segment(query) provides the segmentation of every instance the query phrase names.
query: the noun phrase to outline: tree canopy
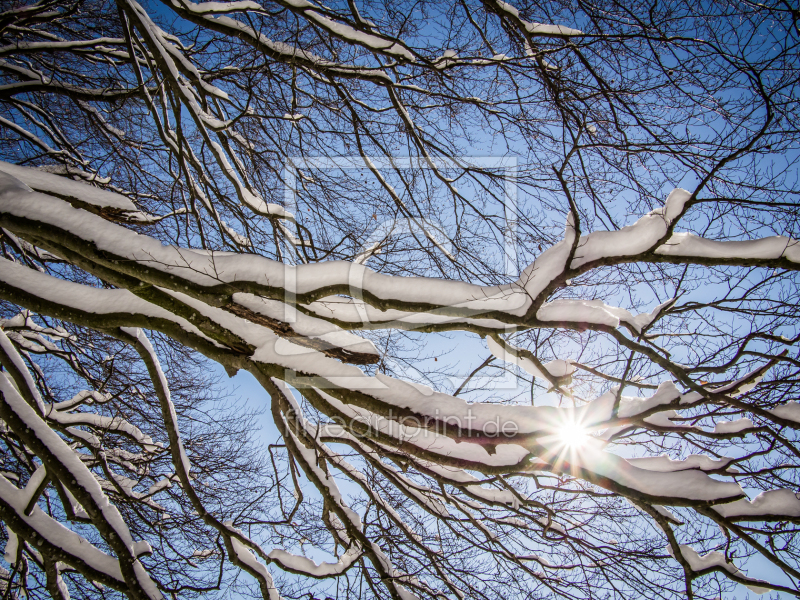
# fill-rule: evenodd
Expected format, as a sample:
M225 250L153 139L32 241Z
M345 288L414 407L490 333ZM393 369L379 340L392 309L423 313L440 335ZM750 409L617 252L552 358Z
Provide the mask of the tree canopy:
M189 0L11 0L0 3L0 397L0 510L8 569L0 573L4 597L108 597L419 598L718 598L733 590L800 596L800 497L799 218L800 12L789 3L603 0L405 2L276 0L195 3ZM248 371L264 391L245 405L231 398L213 364L231 376ZM280 434L273 445L257 434L260 409Z

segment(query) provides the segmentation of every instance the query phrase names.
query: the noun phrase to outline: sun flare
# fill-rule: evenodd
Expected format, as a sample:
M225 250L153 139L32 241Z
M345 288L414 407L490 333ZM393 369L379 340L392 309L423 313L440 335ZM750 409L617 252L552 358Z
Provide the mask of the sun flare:
M566 423L558 430L558 436L564 445L574 449L583 446L589 438L587 430L577 423Z

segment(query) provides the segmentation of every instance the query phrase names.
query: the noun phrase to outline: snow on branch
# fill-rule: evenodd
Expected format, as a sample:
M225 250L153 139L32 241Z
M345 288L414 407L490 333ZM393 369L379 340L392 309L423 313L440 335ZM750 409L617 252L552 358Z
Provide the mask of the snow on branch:
M418 326L426 322L453 325L464 320L488 327L499 318L511 325L522 322L530 307L543 301L540 294L566 277L599 262L628 262L656 256L671 219L680 214L686 193L673 193L665 208L654 211L634 225L616 232L596 232L583 237L577 244L577 253L568 266L564 261L573 244L568 226L566 239L544 253L523 272L519 281L499 286L483 286L462 282L427 279L414 284L413 279L377 274L362 265L340 261L291 266L255 256L211 256L190 250L164 246L159 242L78 211L53 196L29 192L12 178L4 185L3 213L68 231L72 235L121 260L149 265L151 276L144 279L165 287L179 288L180 278L196 287L214 288L224 283L249 282L258 286L261 295L283 301L287 290L317 314L343 322L364 321L363 317L355 318L351 303L319 302L331 294L357 292L366 304L381 309L370 313L380 321L408 322ZM663 307L658 307L649 315L632 316L628 311L594 302L559 300L538 308L537 318L543 321L591 324L614 327L624 322L638 332L655 318ZM800 256L791 240L781 238L782 250L774 252L770 260L800 264ZM729 255L722 263L747 264L751 256L746 253L742 256ZM715 257L699 255L686 259L713 263ZM764 255L759 255L752 264L766 264ZM626 239L636 239L635 245L628 247ZM736 244L760 244L755 241ZM421 307L412 313L410 307Z
M191 298L178 291L169 293L209 321L192 323L121 289L83 293L77 284L62 282L57 292L48 276L8 263L6 281L52 303L71 305L82 312L123 314L132 311L176 325L200 339L213 340L213 347L222 348L220 330L247 346L254 365L275 365L301 375L287 380L301 386L304 376L328 381L327 392L317 391L329 406L351 419L359 415L350 405L372 408L380 435L419 456L484 470L526 470L522 462L536 456L539 462L557 469L557 447L547 440L571 412L545 407L509 407L478 404L468 406L463 400L422 389L383 375L368 377L359 369L277 336L265 327L253 328L252 317L234 315L202 301L210 296ZM108 269L121 260L142 264L141 277L151 285L179 288L182 280L213 296L216 285L250 280L263 286L259 291L286 291L279 287L288 267L257 257L209 256L169 247L68 206L58 200L17 187L12 178L3 197L3 209L8 214L66 229L74 236L117 258L102 261ZM699 480L707 476L698 472L681 473L635 468L616 456L603 454L584 456L578 472L599 485L648 498L676 502L713 502L741 497L741 491L736 484ZM651 415L657 409L702 401L702 393L680 394L673 384L662 384L655 396L646 401L623 400L617 415L620 419ZM300 293L315 286L353 276L351 263L325 263L293 267ZM621 320L617 315L641 328L661 310L660 306L645 320L637 321L620 310L587 304L591 310L601 310L607 317L578 314L571 319L617 326ZM646 217L641 229L652 230L646 244L633 250L640 252L665 234L664 214L667 220L680 212L679 205L669 206ZM374 289L381 295L432 293L411 289L402 279L370 274ZM614 399L606 395L578 411L597 427L610 419ZM432 299L442 303L478 286L456 282L442 282ZM257 314L267 314L280 321L280 303L270 307L254 295L237 297ZM514 422L516 429L508 438L487 439L487 426L502 422ZM557 379L572 374L567 362L532 369ZM301 319L296 332L314 337L324 320ZM407 428L401 421L414 418L424 426ZM442 424L444 435L429 432ZM364 267L357 266L365 280L369 276ZM494 447L490 453L484 446L489 442ZM556 301L567 307L573 301ZM557 303L539 309L546 312ZM499 307L506 298L497 297ZM461 423L452 428L450 421Z
M127 526L117 508L111 503L96 479L80 458L23 398L5 373L0 373L0 417L39 458L51 477L57 477L87 512L91 520L117 555L115 562L127 586L137 591L140 597L157 599L163 596L137 559L134 541ZM50 536L44 537L63 554L72 554L75 547L82 547L77 535L64 537L54 533L50 524ZM6 486L5 503L14 508L16 515L30 503L30 492L23 491L19 496ZM110 579L115 579L114 573L107 561L102 562L107 566L102 572ZM44 523L52 523L52 519L42 514ZM92 560L97 561L94 554L89 554ZM55 529L60 532L63 528L59 526Z
M511 19L522 27L529 34L535 36L579 36L584 33L576 29L560 25L550 25L526 21L520 17L518 9L511 4L500 0L493 0L487 3L495 8L499 14Z

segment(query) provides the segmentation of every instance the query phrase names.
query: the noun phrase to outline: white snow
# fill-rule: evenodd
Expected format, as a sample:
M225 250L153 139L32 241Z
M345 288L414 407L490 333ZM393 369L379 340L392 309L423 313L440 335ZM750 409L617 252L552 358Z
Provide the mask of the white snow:
M800 263L800 241L783 236L775 236L761 239L737 241L718 241L702 238L691 233L674 233L667 242L656 250L657 254L670 256L699 257L715 259L774 259L785 258L796 263Z
M564 238L560 241L540 254L533 263L522 271L519 281L529 295L535 298L559 275L563 273L566 268L572 246L575 240L576 234L573 216L571 212L566 221Z
M6 526L6 530L8 535L8 539L4 551L4 560L11 565L15 565L19 545L19 541L18 537L10 527Z
M314 339L318 339L329 344L355 352L378 354L378 350L371 341L344 330L328 321L307 315L294 307L279 301L267 299L248 293L235 293L232 298L234 302L257 313L278 321L291 323L294 330L300 335Z
M683 210L685 203L691 196L690 192L682 189L675 189L669 195L664 206L654 210L642 217L632 225L624 227L616 231L597 231L582 237L572 264L573 268L611 256L629 256L639 254L648 250L655 246L658 241L666 235L668 226Z
M124 196L92 186L42 170L19 166L0 161L0 172L12 176L33 190L62 197L74 198L99 207L107 207L125 211L138 212L137 208L129 199ZM0 177L0 190L13 185L6 177Z
M0 392L7 407L11 411L24 423L30 435L36 436L51 457L67 470L72 478L72 482L63 482L66 487L75 494L79 489L92 503L92 508L99 517L103 518L118 538L127 548L130 553L134 555L134 541L127 526L118 510L109 500L98 481L79 456L36 412L23 398L11 382L6 372L0 372ZM55 534L55 538L43 536L52 543L58 545L62 542L67 542L69 546L62 546L65 550L74 551L75 542L74 538L66 537L62 529L77 537L77 535L45 515L45 522L49 532ZM14 491L2 487L3 481L13 488L4 478L0 478L0 493L19 512L23 512L30 498L30 490ZM138 583L152 599L161 598L161 594L147 573L140 567L136 572ZM35 519L37 514L45 514L36 505L30 518Z
M124 584L118 561L112 556L106 554L91 544L85 539L63 525L42 511L37 505L29 517L23 513L27 503L25 492L17 488L4 478L0 476L0 497L14 509L18 517L35 530L39 535L50 543L61 548L103 574ZM7 558L16 553L18 539L15 535L12 542L11 536L5 550Z
M104 289L89 287L53 277L5 259L0 259L0 280L41 298L50 300L57 304L74 308L85 312L97 314L121 313L142 314L152 318L160 318L175 322L185 330L201 337L212 343L215 343L188 321L171 313L136 296L127 290L117 289Z
M715 459L705 455L693 454L682 460L675 460L665 454L659 456L639 458L631 458L627 459L629 463L639 468L650 471L667 472L683 471L689 469L695 469L703 471L716 470L724 468L732 459L728 458L723 458Z
M664 506L653 504L652 508L662 516L666 518L669 521L676 525L681 525L684 523L670 510Z
M506 342L504 346L500 344L490 335L485 338L488 347L492 354L499 359L516 365L535 377L548 381L548 377L537 367L533 361L519 353L519 349ZM575 372L576 368L570 361L557 359L541 365L552 378L562 379L571 375Z
M398 314L409 322L429 323L436 319L470 319L482 310L497 310L521 316L531 304L531 295L537 295L564 270L577 232L569 218L563 240L539 256L517 283L486 287L459 282L380 275L360 265L339 260L293 267L256 256L201 252L164 246L153 238L142 236L44 194L27 191L23 184L7 176L0 198L0 210L60 227L126 260L135 260L178 279L205 287L240 281L253 282L275 291L273 300L239 292L234 300L271 318L291 320L304 335L375 352L371 344L339 328L330 328L322 320L296 312L278 299L286 289L306 293L337 286L355 293L363 288L382 299L431 304L432 312L378 311L352 300L324 298L309 308L322 317L352 314L356 323L364 319L361 309L390 318ZM362 370L275 335L272 331L172 289L168 292L257 349L251 360L285 367L299 377L316 376L332 384L324 399L352 418L366 418L383 433L423 452L438 455L444 461L466 461L480 468L526 468L530 453L525 444L498 436L496 450L490 454L484 445L439 435L423 427L403 425L379 415L395 408L409 409L421 419L457 421L462 429L488 434L487 428L512 421L521 434L538 434L536 441L557 453L559 443L554 437L564 421L579 422L590 428L609 420L616 398L612 391L578 409L482 404L469 405L461 399L382 375L368 378ZM577 453L586 472L658 499L734 500L744 495L737 484L713 479L701 470L719 467L722 462L699 456L676 462L666 457L627 461L592 443ZM171 320L196 335L202 335L193 325L122 290L100 290L61 281L7 261L0 261L0 277L44 298L92 312L133 312ZM596 232L582 238L575 261L594 260L614 251L636 253L646 237L651 245L663 237L668 223L680 214L689 192L674 190L664 207L653 211L621 232ZM542 320L591 322L616 327L622 322L637 332L658 316L668 302L648 314L634 317L626 310L594 301L557 300L542 307L537 316ZM686 406L703 400L702 393L681 394L673 383L664 381L650 398L621 397L618 417L628 420L647 413L650 420L668 419L676 406ZM377 410L373 413L341 401L352 390L366 395ZM566 377L574 371L574 365L560 359L543 366L551 376ZM715 393L734 393L754 379L750 376L723 388L712 388ZM434 314L438 305L450 311L463 310L463 317ZM534 363L512 356L513 360L537 376ZM494 495L495 491L477 486L464 491Z
M710 552L702 556L689 545L680 545L681 554L693 571L700 571L715 567L719 567L724 571L738 576L751 582L744 585L753 592L760 595L768 592L769 588L764 587L758 584L767 584L767 582L747 577L745 574L732 563L727 562L723 553L715 551ZM674 556L671 546L667 546L666 550L670 555Z
M547 25L538 23L528 22L520 18L518 9L512 5L502 0L497 0L496 5L506 13L510 15L515 19L520 21L528 32L533 35L563 35L567 36L584 35L581 31L567 27L556 25Z
M737 433L754 427L754 424L750 418L741 418L731 422L723 420L715 424L714 433L722 434Z
M734 520L757 520L761 517L784 518L789 519L800 518L800 500L794 491L787 489L763 491L751 501L747 499L743 499L727 504L715 506L714 510L722 516Z
M790 402L767 411L779 418L796 422L796 423L800 423L800 403L796 401L790 401Z
M280 565L284 570L307 575L314 577L327 577L342 573L350 567L361 555L361 551L357 547L353 546L342 555L337 562L333 563L327 562L317 563L306 557L292 554L282 549L273 549L269 554L270 559Z
M406 48L394 41L356 29L348 25L334 21L314 10L315 6L305 0L282 0L287 4L302 10L304 15L317 25L327 30L331 33L351 43L362 45L368 48L411 61L415 59L414 55Z
M159 385L165 395L169 411L169 416L170 422L166 423L168 427L172 428L174 433L177 438L177 448L180 460L180 465L188 479L191 471L191 463L186 453L179 430L177 425L178 421L176 412L170 396L169 385L161 367L159 359L152 345L147 337L141 329L122 327L121 330L136 338L143 348L150 356L158 375ZM178 464L173 465L178 468Z
M263 581L264 585L269 591L269 600L282 600L267 568L263 563L259 562L253 552L238 539L234 536L230 536L230 542L237 559L246 566L249 572ZM231 530L242 535L241 531L233 526L232 521L228 521L223 524Z
M0 350L9 357L18 371L24 379L24 383L26 388L34 400L41 415L45 414L45 405L29 371L18 352L16 350L3 329L0 327Z

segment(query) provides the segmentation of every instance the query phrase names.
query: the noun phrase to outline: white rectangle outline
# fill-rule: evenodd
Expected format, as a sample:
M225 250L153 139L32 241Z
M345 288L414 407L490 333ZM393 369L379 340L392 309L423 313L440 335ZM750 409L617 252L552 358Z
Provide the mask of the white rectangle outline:
M517 157L449 157L435 156L430 159L419 157L364 157L360 155L319 157L290 157L284 167L284 209L293 214L297 214L297 169L338 169L342 170L371 168L380 169L406 169L415 168L424 169L487 168L502 169L504 176L504 215L505 223L503 238L505 275L510 278L518 276L516 237L517 231ZM484 389L501 389L506 390L518 388L518 379L509 369L503 369L503 376L478 377L472 380L481 387L490 383L495 384ZM285 300L288 306L290 299L290 289L296 289L296 270L286 268L285 273ZM294 251L288 243L284 252L285 267L293 266ZM294 322L294 311L286 310L286 322ZM335 383L336 377L328 377L330 383ZM506 387L502 384L513 384Z

